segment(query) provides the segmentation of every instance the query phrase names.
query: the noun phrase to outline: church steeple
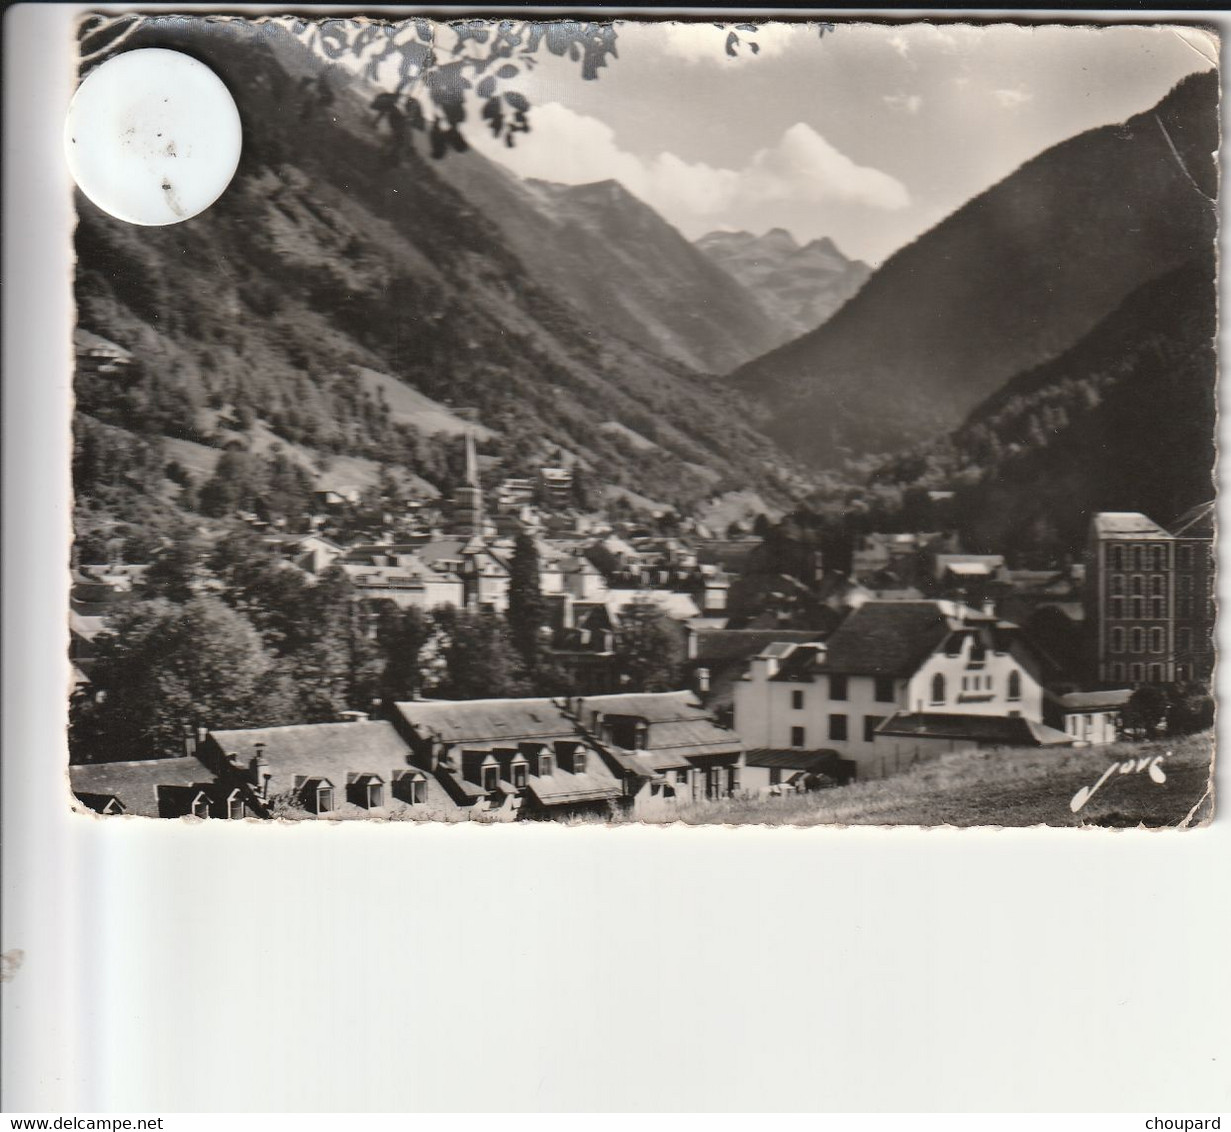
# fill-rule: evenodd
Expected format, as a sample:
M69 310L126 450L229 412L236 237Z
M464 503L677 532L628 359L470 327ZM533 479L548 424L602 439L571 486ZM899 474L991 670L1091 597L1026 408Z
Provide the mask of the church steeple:
M474 442L473 432L469 430L465 433L466 481L467 486L479 490L480 488L477 458Z
M465 482L453 492L451 526L455 533L467 535L472 539L482 539L484 532L483 501L473 432L468 430L465 435Z

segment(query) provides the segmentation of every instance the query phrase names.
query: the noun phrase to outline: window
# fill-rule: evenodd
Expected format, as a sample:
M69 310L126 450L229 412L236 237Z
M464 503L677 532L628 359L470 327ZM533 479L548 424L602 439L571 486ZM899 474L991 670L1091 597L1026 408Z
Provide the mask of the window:
M366 806L370 809L383 807L383 784L375 781L369 781L366 786Z
M1021 699L1022 692L1020 671L1014 670L1009 674L1007 689L1007 696L1010 701L1016 701Z
M795 748L802 748L805 744L805 728L796 726L791 728L791 746Z
M848 683L846 675L830 675L829 680L830 696L831 700L840 701L845 701L847 698L847 691Z
M1145 568L1146 555L1145 548L1136 545L1132 550L1132 568L1136 570L1141 570Z
M198 796L192 803L191 809L193 816L200 818L210 818L210 808L208 800L203 796Z
M781 768L771 768L769 771L769 786L776 786L781 784Z
M1193 603L1192 598L1187 597L1179 599L1177 614L1179 617L1186 618L1191 617L1193 612Z
M1130 674L1130 680L1134 683L1141 683L1143 679L1144 666L1140 663L1135 663L1130 666L1129 672Z
M1165 546L1159 545L1154 548L1153 561L1154 562L1153 569L1161 571L1167 569L1167 551Z
M243 798L234 792L228 799L228 819L233 820L241 820L245 818L247 814L246 806Z
M688 769L678 769L675 773L675 780L677 784L687 786L689 779L689 773Z
M877 702L890 703L895 702L894 685L893 677L875 677L875 686L874 697Z
M319 784L313 792L313 799L315 807L314 812L318 814L332 812L333 808L333 791L331 786L324 784Z
M1121 597L1113 597L1110 603L1110 617L1113 619L1122 619L1124 616L1124 599Z
M831 714L829 717L829 736L830 740L843 741L848 738L848 717L844 714Z
M498 786L499 777L498 768L494 766L483 767L482 776L482 787L485 792L494 792Z
M1131 600L1131 617L1134 619L1140 619L1144 617L1144 597L1133 597Z
M551 755L544 753L539 756L538 772L539 776L544 777L551 776L553 772L553 759Z
M874 742L875 729L883 722L884 717L880 716L865 716L863 726L863 736L864 742Z
M573 773L578 774L582 774L586 773L587 763L587 757L585 749L579 746L575 749L573 757Z
M1112 569L1123 569L1124 565L1124 561L1123 548L1117 544L1109 548L1108 555L1108 562Z
M1160 619L1166 616L1166 599L1162 597L1151 598L1151 616L1156 619Z
M932 678L931 689L931 704L944 704L946 697L945 679L943 674L938 673Z
M1153 628L1150 632L1150 651L1156 653L1161 653L1164 648L1164 632L1162 628Z
M1150 683L1162 683L1162 665L1154 663L1149 665L1148 673Z
M1123 682L1125 678L1125 667L1123 663L1117 662L1110 665L1111 679L1116 682Z
M1191 653L1193 640L1192 635L1192 629L1185 627L1178 630L1178 650L1182 655Z
M1131 585L1131 593L1135 596L1144 595L1144 575L1136 574L1132 576Z
M1120 653L1124 652L1125 646L1125 632L1123 628L1117 627L1111 630L1110 637L1110 651L1113 653Z
M1151 576L1150 585L1150 591L1151 595L1156 597L1163 596L1165 592L1165 579L1161 574L1156 574Z
M410 782L408 794L411 804L425 804L427 797L427 784L425 778L416 775Z
M1179 551L1179 564L1181 569L1191 570L1194 565L1194 549L1192 545L1183 545Z
M515 788L522 789L527 785L528 769L527 765L519 763L513 765L512 769L513 777L512 781Z
M797 689L791 691L791 703L792 709L799 710L804 708L804 691Z
M1131 651L1134 653L1139 653L1145 650L1145 630L1139 627L1133 629L1131 635Z
M1110 591L1112 595L1123 595L1125 580L1123 574L1115 574L1111 576L1111 582Z

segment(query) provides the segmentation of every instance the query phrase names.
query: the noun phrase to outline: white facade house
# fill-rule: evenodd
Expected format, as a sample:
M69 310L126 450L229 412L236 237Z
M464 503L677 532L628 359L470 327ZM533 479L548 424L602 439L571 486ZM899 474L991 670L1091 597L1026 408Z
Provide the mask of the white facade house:
M1015 625L947 601L872 601L852 612L828 640L808 643L775 643L760 651L735 689L734 725L748 749L832 751L856 764L858 778L879 777L892 772L882 764L883 745L877 745L877 728L901 711L1042 720L1043 696L1035 662Z
M1131 696L1131 688L1088 692L1075 692L1058 697L1055 702L1055 712L1060 717L1053 722L1060 727L1078 744L1105 745L1119 740L1121 714Z

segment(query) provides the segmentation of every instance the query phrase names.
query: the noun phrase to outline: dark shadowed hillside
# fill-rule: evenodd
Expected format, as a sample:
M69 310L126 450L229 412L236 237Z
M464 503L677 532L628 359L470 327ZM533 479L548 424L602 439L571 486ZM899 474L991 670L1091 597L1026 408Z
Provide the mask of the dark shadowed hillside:
M1212 473L1215 455L1216 309L1215 268L1212 251L1142 286L1073 347L1051 362L1017 376L978 407L948 441L918 450L883 467L876 477L881 483L897 483L919 498L923 489L957 488L950 512L970 549L989 549L1044 558L1080 552L1091 515L1099 510L1142 511L1165 525L1214 494Z
M488 430L481 447L513 470L568 451L599 480L669 502L705 499L726 484L774 492L773 446L745 422L749 415L739 393L653 351L654 342L632 341L586 318L536 278L504 235L501 217L463 197L424 153L411 149L396 161L366 102L276 26L199 22L188 49L219 72L237 98L244 126L244 153L235 181L214 206L186 223L145 229L114 220L81 199L77 235L79 324L133 353L128 388L109 387L105 379L78 384L79 410L111 427L97 437L123 445L125 436L172 437L195 460L200 446L266 453L277 443L315 462L361 458L402 466L441 483L440 442L389 404L380 375L405 384L441 405L469 409ZM178 47L174 22L155 18L128 45ZM615 422L657 445L652 463L609 422ZM583 260L590 233L575 223L576 255ZM720 272L714 286L739 307ZM685 254L706 262L679 237Z
M848 259L829 238L819 238L801 247L785 229L775 228L759 237L745 231L734 232L714 231L696 241L695 246L753 293L774 317L789 328L792 337L811 331L825 322L862 287L872 271L863 261Z
M524 264L533 280L572 307L597 334L621 336L703 372L724 373L784 341L790 331L738 282L714 265L658 214L615 181L573 186L537 181L524 182L473 151L438 164L439 175L499 226L504 240Z
M1014 375L1048 360L1072 345L1146 280L1179 265L1210 246L1216 231L1217 76L1210 72L1185 79L1153 109L1122 124L1091 130L1047 150L895 254L825 326L739 369L733 379L766 406L765 428L789 449L821 465L833 464L845 452L888 451L955 425L978 403Z

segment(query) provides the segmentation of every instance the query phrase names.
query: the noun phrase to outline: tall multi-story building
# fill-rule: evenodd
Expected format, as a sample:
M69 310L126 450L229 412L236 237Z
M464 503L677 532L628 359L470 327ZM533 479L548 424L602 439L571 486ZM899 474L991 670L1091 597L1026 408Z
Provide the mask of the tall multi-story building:
M1086 612L1094 675L1102 683L1116 685L1201 680L1209 676L1213 666L1213 629L1215 617L1213 545L1213 502L1186 513L1171 533L1143 514L1135 512L1101 512L1092 518L1087 548Z

